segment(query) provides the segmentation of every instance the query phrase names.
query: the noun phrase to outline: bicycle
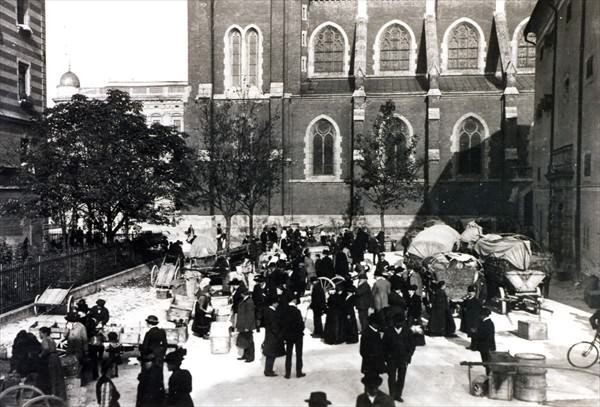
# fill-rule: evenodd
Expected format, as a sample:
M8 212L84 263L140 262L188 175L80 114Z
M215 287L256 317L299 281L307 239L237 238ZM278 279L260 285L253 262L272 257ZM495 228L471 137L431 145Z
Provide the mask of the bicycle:
M569 348L567 355L568 362L574 367L581 368L589 368L597 362L599 357L600 339L600 333L596 332L594 339L591 341L583 341L576 343Z

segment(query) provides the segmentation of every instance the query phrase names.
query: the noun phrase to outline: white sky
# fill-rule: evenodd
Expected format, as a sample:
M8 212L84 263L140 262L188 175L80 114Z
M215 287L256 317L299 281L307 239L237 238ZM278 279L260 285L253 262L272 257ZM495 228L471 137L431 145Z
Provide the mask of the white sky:
M66 72L70 61L72 71L78 75L82 87L105 85L109 81L127 81L131 80L148 81L187 80L187 0L46 0L47 36L47 67L48 103L52 104L50 99L56 95L56 87L62 73Z

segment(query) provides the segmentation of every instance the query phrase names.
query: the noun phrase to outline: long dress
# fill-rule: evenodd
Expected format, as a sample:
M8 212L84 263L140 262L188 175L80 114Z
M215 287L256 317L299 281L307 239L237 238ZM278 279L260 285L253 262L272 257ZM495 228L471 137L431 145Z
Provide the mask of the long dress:
M345 301L344 300L343 293L337 293L337 292L329 296L327 303L328 310L327 311L323 339L326 344L340 344L346 342L344 320L346 316L344 306Z
M175 369L169 379L169 384L166 403L166 407L194 407L194 404L190 395L192 388L192 377L189 370Z
M430 336L443 336L447 334L447 324L448 320L447 316L448 312L448 301L447 296L443 289L438 289L433 293L431 313L428 327Z
M209 334L213 317L213 309L210 305L210 301L207 296L201 295L199 299L195 305L195 313L192 325L192 329L193 333L201 337L205 336Z
M41 340L40 363L40 370L38 378L40 389L44 391L45 394L51 394L66 400L66 388L62 366L56 350L55 342L50 338L45 338Z
M355 308L356 302L356 296L352 293L347 293L344 302L344 331L345 343L350 344L357 343L359 338L358 337L358 326L356 318Z

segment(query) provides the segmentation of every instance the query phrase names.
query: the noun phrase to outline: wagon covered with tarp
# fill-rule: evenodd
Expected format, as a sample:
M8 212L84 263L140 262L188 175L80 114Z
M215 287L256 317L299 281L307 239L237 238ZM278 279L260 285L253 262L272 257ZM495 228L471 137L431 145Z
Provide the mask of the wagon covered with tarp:
M460 235L456 230L449 226L444 224L436 224L425 229L416 234L408 247L405 262L409 267L419 268L423 260L440 253L452 252L456 247L460 239Z
M483 259L484 271L487 284L487 301L499 300L502 313L506 313L512 308L516 307L530 309L537 313L539 312L543 298L539 286L546 277L546 270L536 268L542 264L535 263L536 267L532 268L532 247L531 241L517 235L501 235L489 234L481 237L474 245L474 251Z
M424 284L427 288L428 294L431 294L433 283L440 281L445 281L446 292L450 301L454 303L460 304L465 296L469 286L474 285L477 290L477 294L483 294L484 290L481 288L484 283L483 269L479 260L475 257L469 254L450 252L438 253L423 260L424 275Z

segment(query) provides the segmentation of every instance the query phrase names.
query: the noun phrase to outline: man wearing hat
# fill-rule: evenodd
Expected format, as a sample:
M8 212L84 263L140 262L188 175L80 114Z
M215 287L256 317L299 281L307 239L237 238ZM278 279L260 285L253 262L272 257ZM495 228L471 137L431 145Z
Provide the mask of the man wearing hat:
M383 343L378 329L377 328L378 323L376 314L371 314L368 318L368 324L363 331L360 342L360 354L362 358L361 372L366 375L369 374L379 374L386 373L387 371L385 356L383 349Z
M366 273L360 273L358 276L358 285L356 291L356 308L358 311L358 315L361 332L364 332L368 325L368 313L369 309L373 308L374 304L372 291L368 281Z
M311 392L309 399L304 400L308 403L308 407L325 407L331 404L331 403L328 399L327 401L327 396L325 392L317 391L319 392Z
M403 314L395 314L392 321L393 326L387 329L383 336L383 349L386 356L386 361L388 369L388 388L393 399L398 401L403 402L402 396L407 368L408 365L411 361L415 348L415 342L412 333L409 328L405 323L405 319Z
M252 299L255 305L255 309L257 332L263 325L263 318L264 310L267 305L267 296L266 281L264 276L258 273L254 278L255 284L252 291Z
M335 271L333 262L330 256L330 252L327 249L323 251L323 256L318 265L316 272L318 277L326 277L331 279L335 277Z
M474 335L479 324L479 318L482 307L482 303L476 296L476 289L474 285L470 285L467 290L467 295L464 299L461 306L461 316L460 331L466 333L471 339L471 343L466 349L475 350Z
M291 374L292 360L292 355L295 349L296 361L296 377L299 378L306 376L302 371L303 365L303 339L305 324L300 310L296 307L293 295L289 295L287 299L288 304L283 306L281 310L281 321L283 338L286 352L285 369L285 378L289 379Z
M385 324L385 310L389 304L389 295L391 292L391 285L389 281L385 278L381 270L375 270L375 276L376 280L372 288L373 301L373 305L375 312L379 315L380 321L383 327Z
M146 323L150 328L146 333L142 344L140 348L140 353L152 353L155 358L155 363L161 370L161 376L162 374L162 369L165 355L167 348L167 340L165 331L157 326L159 322L158 318L154 315L151 315L146 318Z
M393 398L379 390L382 380L378 374L366 374L361 380L365 388L365 392L357 397L356 403L356 407L394 407L395 405Z
M474 336L475 338L474 344L475 346L475 350L479 351L481 356L482 362L485 363L489 361L491 357L491 351L496 351L495 334L495 327L493 322L491 319L491 312L489 308L482 308L480 314L480 321ZM488 366L485 366L487 376L490 370Z
M237 360L243 360L248 363L253 362L255 357L255 348L253 336L253 332L256 328L256 323L255 306L250 294L247 290L243 290L241 296L241 300L237 306L237 312L235 320L235 327L238 332L237 342L236 345L243 350L243 355Z
M156 356L152 353L142 352L138 359L141 363L142 368L138 378L139 382L137 388L136 407L162 407L164 404L165 392L162 367L159 367L156 363Z
M422 302L421 298L417 293L417 286L413 284L409 286L408 292L407 307L407 314L408 320L410 324L421 325L422 307Z
M108 322L110 318L108 309L105 306L106 302L102 299L98 299L95 306L90 309L89 313L101 326L105 326Z
M318 278L313 276L310 280L311 284L311 302L309 306L313 313L313 317L314 329L312 336L314 338L320 338L323 334L323 330L322 317L327 308L326 298L324 290Z
M87 384L87 374L84 370L86 357L88 353L88 338L86 328L81 322L77 312L71 311L64 317L67 322L67 327L64 338L67 343L67 347L66 349L67 353L75 356L79 363L80 368L82 385Z

